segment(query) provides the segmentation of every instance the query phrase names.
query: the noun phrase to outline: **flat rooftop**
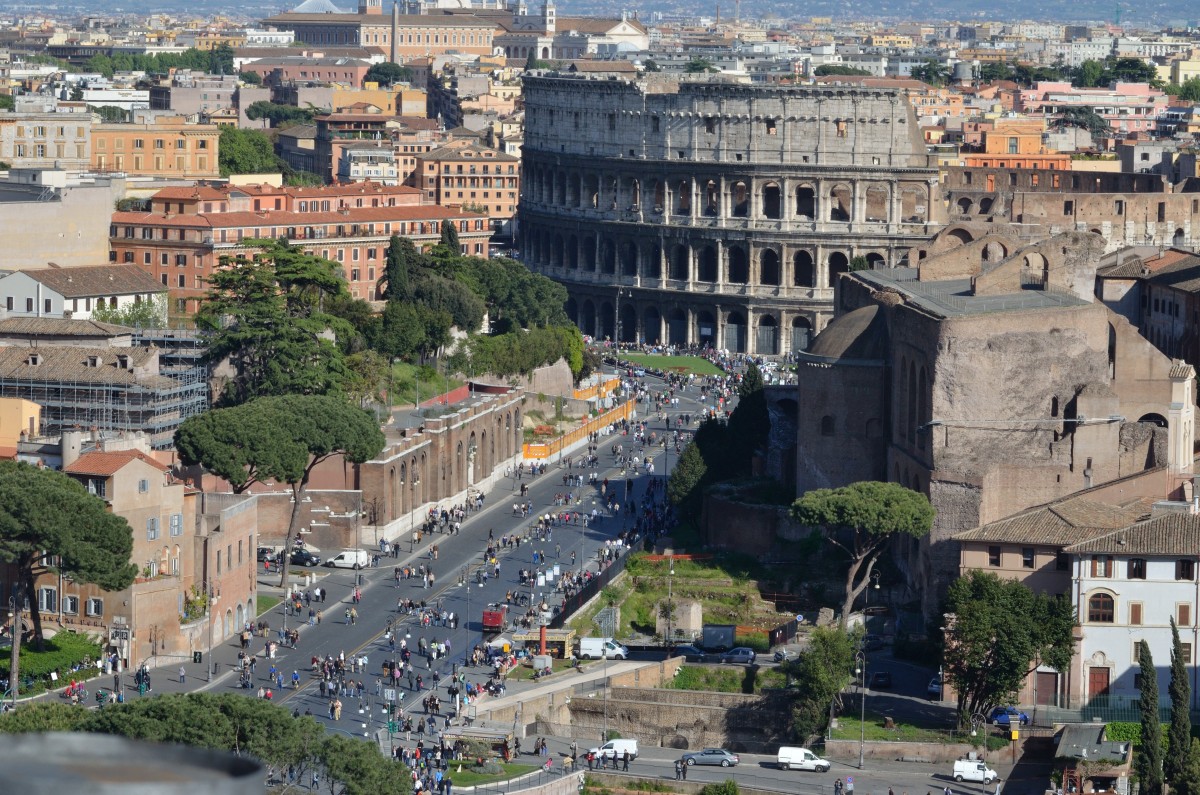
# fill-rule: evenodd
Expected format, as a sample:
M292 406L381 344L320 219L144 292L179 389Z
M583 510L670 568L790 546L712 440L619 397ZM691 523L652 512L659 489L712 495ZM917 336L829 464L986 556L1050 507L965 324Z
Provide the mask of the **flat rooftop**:
M890 288L904 295L909 302L940 318L981 314L1085 306L1093 302L1082 300L1073 293L1031 285L1015 293L974 296L970 279L958 279L935 281L919 281L917 268L899 267L880 270L863 270L854 272L855 277L878 288Z

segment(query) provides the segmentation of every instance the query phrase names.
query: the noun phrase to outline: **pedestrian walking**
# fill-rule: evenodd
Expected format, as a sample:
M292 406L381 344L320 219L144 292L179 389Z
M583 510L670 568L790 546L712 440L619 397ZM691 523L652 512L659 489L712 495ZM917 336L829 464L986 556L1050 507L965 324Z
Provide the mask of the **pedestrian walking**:
M623 756L623 772L629 772L630 755L629 750L625 749ZM894 795L893 793L889 793L889 795Z
M179 681L182 685L186 683L186 670L182 665L179 669Z
M682 763L678 758L674 763L675 780L680 781L682 774Z

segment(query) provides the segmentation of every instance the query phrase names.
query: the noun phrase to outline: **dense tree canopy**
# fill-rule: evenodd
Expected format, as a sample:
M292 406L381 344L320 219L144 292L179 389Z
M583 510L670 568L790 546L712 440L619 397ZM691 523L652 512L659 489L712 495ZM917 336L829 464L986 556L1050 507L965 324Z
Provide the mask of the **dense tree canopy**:
M384 87L391 86L398 83L406 83L411 82L411 71L404 66L391 62L382 62L371 65L364 77L364 81L375 82Z
M868 70L841 64L822 64L814 69L814 75L819 77L824 76L870 76L873 74Z
M324 311L324 300L346 295L346 285L336 264L282 241L249 241L261 247L254 255L238 255L222 262L209 279L209 292L202 302L196 318L197 325L210 334L207 356L213 363L227 359L234 372L219 400L229 406L263 395L326 393L338 391L346 375L342 350L329 336L350 336L356 332L345 323Z
M41 647L43 640L38 601L34 596L34 570L58 571L77 582L92 583L108 591L123 590L133 582L137 569L130 559L133 547L132 530L124 518L110 512L105 501L91 494L79 483L61 472L3 460L0 464L0 559L14 568L18 591L12 620L14 628L21 626L25 599L29 600L36 646ZM19 681L19 652L22 638L20 632L14 632L11 654L11 679L14 689Z
M944 86L949 80L951 72L948 66L934 59L928 59L922 64L915 66L911 69L911 77L936 87Z
M374 417L340 396L296 395L261 397L241 405L209 411L186 420L175 434L176 448L184 464L202 466L205 470L226 479L238 494L256 482L271 480L290 485L294 500L285 545L289 550L299 528L303 497L313 468L326 459L339 454L351 463L362 463L378 455L386 442ZM283 555L281 569L281 586L287 584L288 556Z
M85 64L84 71L98 73L111 78L116 71L140 71L152 74L163 74L174 68L203 71L207 73L227 75L234 74L233 63L233 48L227 44L222 44L212 50L201 50L192 48L180 53L141 54L120 52L109 55L98 54L91 57Z
M127 304L121 307L99 306L92 311L92 319L96 321L137 328L164 328L168 321L168 305L166 291L149 300Z
M293 105L278 104L265 100L260 100L250 104L246 110L246 117L253 120L267 119L273 127L287 127L296 124L302 124L311 123L317 111L311 108L300 108Z
M1020 581L1002 579L991 573L973 571L951 583L946 606L947 620L944 668L947 678L958 695L959 725L970 725L971 717L1011 701L1030 672L1044 664L1060 671L1068 671L1074 647L1075 612L1071 602L1064 597L1036 594Z
M847 554L851 563L847 571L841 621L844 627L856 598L867 587L879 554L892 537L902 535L919 538L929 534L935 511L924 495L894 483L866 481L835 489L817 489L803 495L793 503L790 513L793 519L803 525L822 529L826 540Z
M223 126L220 133L219 146L220 172L222 176L249 174L275 173L284 170L283 162L275 155L271 139L261 131L230 126Z
M828 720L831 705L851 680L854 668L854 657L860 640L858 636L836 627L818 627L810 634L807 648L795 659L781 666L788 676L797 680L799 696L793 704L793 726L799 742L806 743L820 735Z

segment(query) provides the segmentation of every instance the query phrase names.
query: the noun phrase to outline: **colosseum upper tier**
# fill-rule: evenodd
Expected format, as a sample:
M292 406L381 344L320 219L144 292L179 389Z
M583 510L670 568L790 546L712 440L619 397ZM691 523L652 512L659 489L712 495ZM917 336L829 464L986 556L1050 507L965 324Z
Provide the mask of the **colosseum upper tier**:
M833 284L857 256L874 265L895 265L942 226L944 214L935 161L927 153L911 106L900 90L821 86L763 86L647 75L647 79L542 74L525 77L525 129L520 214L522 255L527 264L568 287L568 312L585 334L644 343L705 344L740 352L776 354L802 349L832 314Z

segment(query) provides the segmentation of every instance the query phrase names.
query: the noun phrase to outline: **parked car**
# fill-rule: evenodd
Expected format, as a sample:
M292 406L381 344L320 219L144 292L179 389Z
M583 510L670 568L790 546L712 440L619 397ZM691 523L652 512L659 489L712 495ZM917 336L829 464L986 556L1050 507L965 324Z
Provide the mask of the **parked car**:
M863 639L862 643L864 650L871 651L881 649L885 646L884 638L875 634L867 634Z
M753 664L756 658L756 651L747 647L736 647L721 655L721 663Z
M290 561L292 565L311 567L319 566L321 563L321 558L307 550L301 548L293 550L290 556Z
M976 759L963 759L954 762L953 775L956 782L969 781L981 782L988 785L999 778L998 774L983 762Z
M682 756L684 763L690 766L699 765L708 765L726 767L736 766L740 761L738 756L724 749L708 748L699 752L689 753Z
M828 772L832 764L827 760L819 757L807 748L789 747L782 747L778 750L777 759L777 767L782 770L805 770L819 772Z
M636 758L639 752L637 740L619 738L611 740L598 748L592 748L589 752L601 759L622 759L627 751L632 759Z
M365 550L357 549L359 550L345 550L339 553L325 562L324 565L328 567L343 568L350 568L356 570L369 566L370 562L370 554Z
M260 563L268 561L275 562L278 556L275 550L269 547L258 547L257 552L257 559Z
M927 687L927 694L930 699L939 701L942 699L943 685L942 679L940 675L935 675L930 681Z
M687 662L705 662L711 655L694 645L688 644L675 646L671 651L671 656L676 657L683 656Z
M877 671L871 674L869 682L869 687L873 689L890 689L892 686L892 674L887 671Z
M1017 722L1021 725L1027 725L1030 721L1029 715L1011 706L1006 707L997 707L991 713L988 719L991 724L997 726L1010 726L1013 722Z

